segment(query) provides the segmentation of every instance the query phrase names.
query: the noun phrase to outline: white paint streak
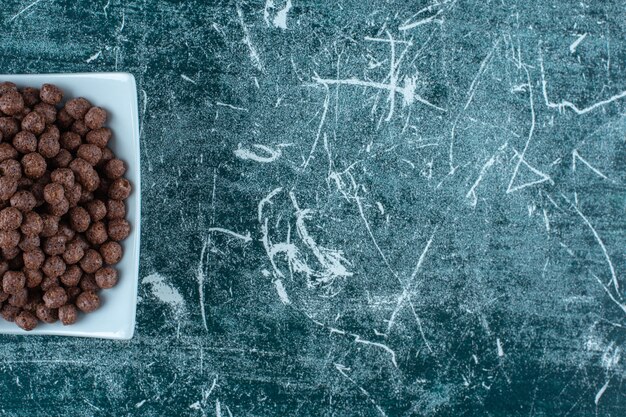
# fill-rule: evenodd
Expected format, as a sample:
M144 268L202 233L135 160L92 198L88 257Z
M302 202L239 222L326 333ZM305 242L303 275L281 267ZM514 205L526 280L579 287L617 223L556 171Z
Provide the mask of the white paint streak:
M178 290L167 282L167 278L159 273L154 273L142 279L142 284L150 284L152 294L160 301L168 305L179 315L183 313L185 309L185 303L182 296Z
M25 7L21 10L9 20L11 22L28 10L38 4L41 0L37 0Z
M192 79L186 75L182 74L181 73L181 78L184 80L189 82L195 85L197 85L197 82Z
M569 47L570 53L575 53L578 46L586 37L587 36L587 32L583 34L578 36L578 37Z
M248 28L245 23L243 13L238 2L236 5L236 12L238 16L240 24L242 28L244 36L243 40L244 44L248 47L249 51L250 58L253 64L259 71L264 72L264 67L259 55L256 49L251 40L250 35Z
M102 51L99 51L97 52L88 58L85 62L88 63L92 63L90 62L94 61L100 57L102 53Z
M501 340L498 337L496 340L497 349L497 353L498 357L502 357L504 356L504 352Z
M275 287L278 295L282 303L286 305L292 304L288 296L282 281L281 279L276 279L274 282Z
M235 232L228 229L226 229L218 227L212 227L207 230L210 232L217 232L227 234L239 239L240 239L247 243L251 241L252 241L252 239L249 231L244 235Z
M597 393L594 400L595 405L597 406L601 398L609 386L610 381L610 377L606 382L600 389Z
M275 27L280 28L284 30L287 29L287 17L288 13L292 7L292 3L291 0L287 0L287 2L284 8L277 12L277 13L273 20L273 23Z
M233 153L239 158L245 160L252 160L261 163L269 163L274 161L280 157L283 152L279 149L275 150L271 148L264 145L258 144L250 145L254 148L258 150L267 154L267 157L260 154L247 149L242 148L241 142Z

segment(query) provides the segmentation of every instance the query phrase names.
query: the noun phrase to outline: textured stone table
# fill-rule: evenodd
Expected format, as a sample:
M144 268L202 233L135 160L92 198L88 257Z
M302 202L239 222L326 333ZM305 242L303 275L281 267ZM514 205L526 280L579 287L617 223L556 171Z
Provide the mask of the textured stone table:
M626 414L624 343L626 339L626 124L626 29L622 1L332 1L270 0L257 2L5 0L0 11L2 73L129 71L137 77L140 103L143 184L142 245L137 334L130 342L44 337L1 337L2 415L278 416L621 416Z

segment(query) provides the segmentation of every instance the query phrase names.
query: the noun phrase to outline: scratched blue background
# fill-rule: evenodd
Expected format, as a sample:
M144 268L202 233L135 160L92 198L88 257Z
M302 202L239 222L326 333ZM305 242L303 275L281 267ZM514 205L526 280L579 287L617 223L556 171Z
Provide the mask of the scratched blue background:
M131 342L4 336L0 350L0 411L7 416L63 415L315 416L621 416L626 414L624 347L626 336L626 124L626 6L621 1L317 1L305 0L227 1L10 1L0 8L0 64L4 73L128 71L137 77L141 122L143 194L141 270L137 333Z

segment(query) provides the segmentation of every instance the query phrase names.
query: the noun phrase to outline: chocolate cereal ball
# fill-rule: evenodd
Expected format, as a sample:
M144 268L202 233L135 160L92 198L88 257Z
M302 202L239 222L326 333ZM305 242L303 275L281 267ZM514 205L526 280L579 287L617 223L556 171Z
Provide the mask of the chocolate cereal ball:
M10 294L3 292L5 291L0 291L0 303L4 302L8 300L10 296Z
M123 178L119 178L112 182L108 191L108 195L111 199L118 200L123 200L127 198L130 194L131 190L131 184L127 179Z
M104 262L105 263L111 265L117 264L121 260L123 253L122 247L118 242L112 241L107 241L101 245L99 250Z
M59 307L58 311L58 315L59 319L63 325L69 325L74 324L77 320L78 313L76 307L70 304Z
M25 155L22 159L22 168L25 176L30 178L35 179L39 178L44 175L47 165L45 159L38 153L34 152Z
M86 204L86 208L90 216L91 220L95 222L104 219L106 215L106 206L103 201L98 199L94 199Z
M23 258L24 268L31 270L36 270L42 267L45 260L45 255L41 249L37 248L30 251L22 253Z
M114 268L106 266L100 269L95 273L95 280L98 286L103 289L107 289L111 288L116 285L118 280L118 276L117 272Z
M77 149L81 145L82 141L81 136L74 132L64 132L60 138L60 143L61 147L69 151L73 151Z
M66 264L60 256L53 256L47 258L44 263L42 267L42 271L46 276L53 277L59 277L65 272L66 268Z
M66 222L60 222L59 224L59 228L57 234L57 235L65 237L68 242L72 240L75 236L76 235L76 231L71 228Z
M10 201L11 206L16 208L20 210L25 213L31 212L35 208L36 204L36 199L32 193L24 190L17 191L11 198Z
M81 138L85 136L89 131L83 120L75 120L72 125L70 129L71 129L71 131L81 136Z
M51 174L51 180L54 182L62 185L66 188L72 187L75 183L75 179L74 174L72 170L68 168L58 168L53 170ZM1 169L1 163L0 166Z
M64 108L60 109L57 114L57 118L56 122L59 127L60 128L65 130L69 128L72 124L74 120Z
M45 303L38 303L35 309L35 314L39 320L45 323L53 323L57 321L58 317L58 313L56 309L50 308L45 305Z
M109 161L115 158L115 156L112 151L109 147L105 147L103 148L102 149L102 156L100 160L97 165L98 167L102 167L106 165Z
M8 177L4 176L5 177L0 177L0 200L9 200L17 190L17 181L13 178Z
M66 214L69 210L70 207L69 202L66 198L63 198L60 202L54 205L48 204L47 207L49 212L54 215L58 216L62 216Z
M20 241L20 233L15 230L0 230L0 246L3 250L8 249L16 248ZM3 256L8 259L12 259L9 253L3 251Z
M20 313L21 309L17 307L13 306L9 304L5 304L0 311L0 313L5 320L11 322L15 321L15 320Z
M112 133L110 129L104 127L97 129L93 130L86 134L86 143L93 144L101 148L107 147L108 141L112 138Z
M22 175L21 165L20 162L14 159L6 159L0 163L0 175L9 177L11 178L20 179Z
M31 211L24 214L22 223L20 229L23 234L27 236L39 235L43 229L43 222L41 216L35 212Z
M40 135L44 131L45 127L45 121L44 117L40 114L36 112L30 112L23 118L21 122L21 126L22 130L25 130L31 132L36 135Z
M56 255L60 255L64 253L66 249L66 241L67 241L66 237L62 235L57 234L53 236L46 239L45 240L42 248L46 255L52 256Z
M74 98L67 101L64 108L71 117L75 119L82 119L91 107L91 105L89 101L82 97L77 97L79 98Z
M5 261L0 261L0 276L1 278L4 274L6 272L9 270L9 266L7 262ZM0 295L0 303L4 301Z
M39 286L42 282L43 280L43 275L41 271L39 270L33 270L25 269L23 272L26 278L26 286L29 288L35 288Z
M38 235L23 235L20 240L18 246L22 251L26 251L33 250L33 249L40 248L41 244L41 241Z
M90 243L88 242L87 241L82 234L77 234L72 241L78 243L83 249L85 251L91 247Z
M80 266L85 273L91 274L95 273L99 269L102 267L102 257L98 252L93 249L88 249L83 257L80 261Z
M9 140L13 138L19 131L19 127L18 123L14 118L10 117L0 117L0 132L2 132L2 136L4 140Z
M123 176L126 171L125 165L123 161L119 159L115 158L107 162L105 166L104 171L107 177L114 180L119 178Z
M66 271L60 276L61 283L67 287L77 286L79 284L83 274L82 270L79 266L74 264L67 267Z
M45 122L48 126L56 121L57 111L56 107L50 104L46 103L40 103L34 106L33 110L43 116Z
M68 298L66 292L61 286L56 286L49 289L44 293L43 298L46 307L51 308L58 308L66 304Z
M26 278L23 272L17 271L6 271L2 278L2 290L6 293L10 294L14 294L20 290L25 287L26 282Z
M70 207L74 207L78 204L81 199L83 191L81 185L77 183L76 182L73 186L66 188L65 195L65 197L68 201L70 203Z
M110 239L116 241L120 241L126 238L130 233L130 224L124 219L114 219L109 222L107 230Z
M38 322L36 317L32 313L28 311L21 311L14 319L16 324L21 328L26 331L31 331L36 327Z
M18 307L24 307L25 305L28 301L28 291L26 288L22 288L22 289L11 295L8 301L11 305Z
M8 115L15 115L21 112L24 108L24 101L22 95L18 92L13 90L5 93L0 97L0 111Z
M63 97L63 92L60 88L55 85L51 84L43 84L41 88L39 98L44 102L52 105L56 105L60 103Z
M85 208L81 207L75 207L69 211L71 227L77 232L81 233L86 231L89 227L91 222L90 216L88 212Z
M53 162L54 166L60 168L64 168L68 167L72 159L72 155L69 151L65 149L61 149L57 155L58 156L54 157Z
M3 161L9 159L14 159L18 156L18 152L17 151L11 144L7 143L0 143L0 161Z
M82 291L98 291L100 288L96 282L94 274L83 274L83 276L80 281L79 286L80 287Z
M4 82L0 82L0 95L4 94L10 91L17 91L17 85L12 82L6 81Z
M54 287L59 286L59 277L54 277L44 276L44 277L40 285L41 290L46 291Z
M42 237L51 237L57 234L60 217L48 214L42 214L41 216L43 223L43 228L41 234Z
M85 236L89 242L95 245L99 245L105 242L108 238L107 228L103 221L98 221L100 222L95 222L90 225L86 232Z
M38 103L40 102L40 100L39 96L40 92L38 89L31 87L26 87L21 90L21 93L26 107L32 107Z
M27 131L21 131L14 136L12 143L14 148L19 152L25 154L37 151L37 140L36 136L32 133Z
M8 207L0 210L0 230L14 230L20 227L23 219L23 216L20 210L14 207Z
M106 203L107 213L106 217L110 220L117 219L122 219L125 217L126 213L125 203L120 200L108 200Z
M88 313L96 310L100 305L100 299L98 295L93 291L85 291L78 296L76 300L76 305L82 312Z
M58 183L54 182L47 184L44 188L44 200L51 205L55 205L61 203L62 200L65 199L65 190L63 186Z
M89 129L94 130L103 127L106 122L107 118L107 112L103 109L99 107L92 107L84 116L85 123Z
M88 162L90 165L94 166L101 160L102 153L101 149L95 145L91 144L83 144L78 147L77 154L76 152L77 157L81 158Z
M38 151L43 157L48 158L54 158L59 153L60 149L60 145L59 140L50 134L45 133L40 136L38 146Z

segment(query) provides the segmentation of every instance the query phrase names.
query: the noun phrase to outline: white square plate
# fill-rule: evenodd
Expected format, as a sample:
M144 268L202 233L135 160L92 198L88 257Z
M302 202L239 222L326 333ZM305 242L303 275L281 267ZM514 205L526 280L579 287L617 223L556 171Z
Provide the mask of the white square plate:
M133 75L126 73L76 73L65 74L0 75L0 81L14 82L20 88L28 86L38 88L45 83L55 84L64 91L64 98L85 97L94 105L104 108L108 113L107 127L112 130L113 136L109 144L116 156L124 161L127 166L126 178L132 183L133 191L126 201L127 213L126 219L131 223L131 234L121 243L124 251L122 260L116 267L119 274L119 282L114 288L100 291L101 305L99 309L89 314L80 314L76 325L64 326L59 322L52 324L39 323L34 330L27 332L0 317L0 333L9 334L38 335L57 335L117 339L130 339L134 335L138 278L140 231L140 173L139 128L136 84Z

